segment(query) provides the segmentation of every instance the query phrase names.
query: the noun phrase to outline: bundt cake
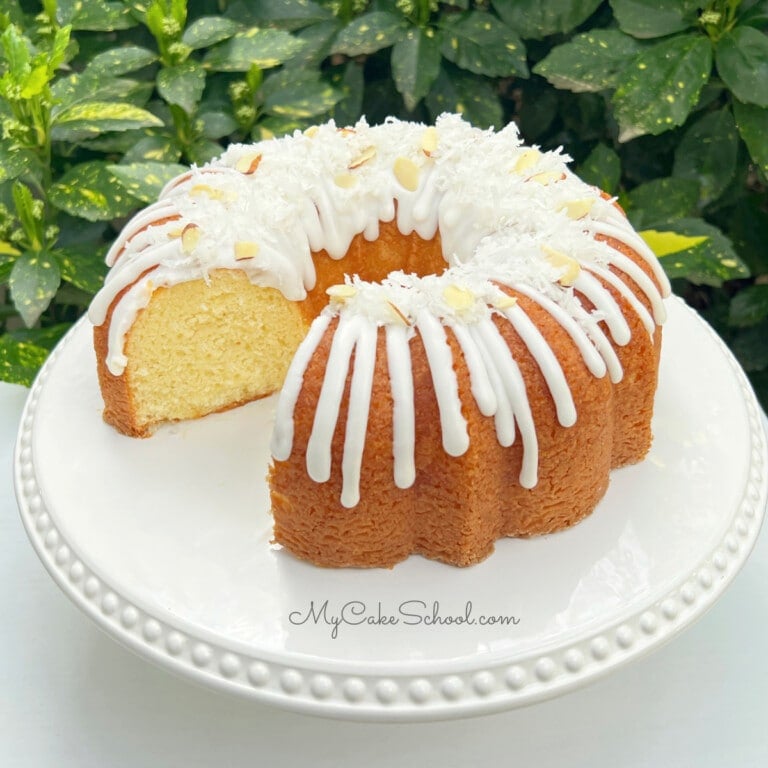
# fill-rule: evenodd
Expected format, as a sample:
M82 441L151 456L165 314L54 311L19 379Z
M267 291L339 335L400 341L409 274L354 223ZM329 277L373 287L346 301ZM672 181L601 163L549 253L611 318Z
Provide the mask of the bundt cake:
M649 447L667 281L658 261L612 199L575 177L562 154L523 146L513 124L498 132L475 129L456 115L442 115L432 127L397 120L338 129L332 122L277 140L230 147L220 159L171 181L158 200L128 223L106 258L112 269L90 309L106 420L126 435L145 436L163 422L199 417L279 391L269 474L275 541L299 557L324 566L390 566L414 553L462 566L485 559L499 537L540 535L570 526L591 512L607 489L610 469L643 459Z

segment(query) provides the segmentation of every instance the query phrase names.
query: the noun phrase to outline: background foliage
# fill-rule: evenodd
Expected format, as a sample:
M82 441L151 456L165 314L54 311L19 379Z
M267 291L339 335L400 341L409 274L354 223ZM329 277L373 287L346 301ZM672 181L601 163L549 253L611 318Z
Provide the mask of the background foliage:
M516 120L526 141L547 148L566 147L579 174L615 195L661 258L676 290L711 322L742 362L764 403L768 405L768 0L450 0L86 0L4 1L0 33L0 378L28 383L56 341L82 313L104 277L103 254L129 215L150 201L185 164L208 162L228 143L276 136L330 118L347 125L364 113L372 124L392 115L431 122L442 111L460 111L477 126L499 126Z

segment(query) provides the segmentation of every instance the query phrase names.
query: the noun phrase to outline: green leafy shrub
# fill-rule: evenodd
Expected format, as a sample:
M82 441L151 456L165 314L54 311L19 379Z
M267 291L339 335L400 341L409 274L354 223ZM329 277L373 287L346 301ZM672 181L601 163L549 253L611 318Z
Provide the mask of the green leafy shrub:
M768 47L767 0L451 0L233 0L45 0L41 3L16 1L0 18L0 375L9 381L29 382L53 345L82 313L104 277L103 255L128 216L153 198L186 164L207 162L229 143L277 136L331 118L344 125L364 114L374 123L389 115L431 121L442 111L458 111L480 127L517 122L526 141L548 148L565 146L581 176L612 193L661 258L677 292L702 313L728 342L768 404Z

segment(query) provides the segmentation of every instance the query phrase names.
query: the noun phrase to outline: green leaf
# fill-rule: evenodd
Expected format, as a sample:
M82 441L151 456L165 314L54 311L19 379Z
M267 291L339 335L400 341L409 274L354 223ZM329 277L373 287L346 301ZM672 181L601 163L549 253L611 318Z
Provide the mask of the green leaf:
M429 28L410 27L403 38L393 45L391 59L392 75L396 87L403 97L407 109L412 112L420 100L426 96L439 73L441 57L441 37Z
M332 53L339 53L351 56L356 56L373 53L384 48L390 47L402 37L404 32L404 21L402 17L385 11L375 11L359 16L340 31L332 48Z
M213 140L221 139L230 135L237 131L238 127L237 123L231 114L223 111L208 111L199 113L197 116L202 125L202 134L205 138Z
M739 101L768 108L768 35L749 26L739 26L724 35L718 42L715 53L715 59L718 72L723 80Z
M541 39L553 34L569 32L586 20L600 5L600 0L492 0L492 4L501 19L522 37L528 39Z
M185 172L186 166L156 162L138 163L109 165L108 169L131 196L145 203L150 203L155 201L166 184L174 178Z
M557 88L570 90L574 92L597 92L615 87L619 74L627 65L628 61L641 50L641 44L631 37L613 29L598 29L574 36L569 42L552 49L549 54L534 67L534 72L544 77Z
M442 46L443 56L458 66L476 74L490 76L505 76L518 75L526 78L528 74L524 45L516 33L490 13L478 11L473 11L446 25Z
M60 283L61 277L58 264L50 255L42 253L38 254L24 253L15 261L8 283L14 305L27 327L32 326L47 307L55 295Z
M614 193L618 186L621 174L621 162L619 156L614 150L602 143L598 143L578 169L579 176L585 181L610 194Z
M753 326L749 326L735 335L730 342L731 349L746 372L765 371L768 367L768 345L766 341L768 334L768 321L764 321ZM768 376L764 374L758 380L762 382L763 391L765 391ZM750 380L756 381L751 375Z
M270 115L267 115L255 126L252 132L252 137L254 141L263 141L281 137L291 134L297 130L303 130L307 124L303 119Z
M739 291L733 298L730 303L728 323L736 327L745 327L755 325L768 317L768 284L756 284Z
M333 18L332 11L310 0L249 0L246 7L239 8L236 17L240 20L250 24L269 22L270 26L288 30L296 30L327 21Z
M180 41L193 50L208 48L231 37L241 29L240 24L229 19L217 16L205 16L197 19L186 28Z
M133 17L129 6L121 2L107 2L103 0L58 0L56 11L57 20L61 26L70 25L75 30L99 31L104 32L125 29L135 26L137 22Z
M735 100L733 104L734 115L739 132L746 145L752 159L765 176L768 177L768 143L765 138L768 134L768 109L759 107L752 104L743 104Z
M39 249L43 246L42 203L36 202L29 187L17 181L12 184L12 197L19 222L28 242L32 248Z
M149 49L138 46L127 45L109 49L93 57L89 62L84 72L97 78L104 77L112 78L141 69L152 64L157 61L157 54Z
M621 30L637 38L648 38L661 37L685 30L696 23L698 7L703 4L698 0L609 0Z
M729 109L725 108L718 111L707 113L690 127L683 136L675 151L673 175L680 178L696 181L700 186L700 204L704 206L716 200L725 190L731 182L735 174L739 142L735 122Z
M159 71L157 77L157 86L158 92L165 101L179 106L189 114L194 113L205 89L206 73L202 66L197 61L189 60L181 64L171 67L164 68Z
M667 222L690 216L696 211L700 195L698 182L690 179L666 177L652 180L636 187L627 195L627 213L630 220L637 229L653 227L657 229L664 228Z
M207 68L218 71L235 72L248 72L253 65L263 69L271 68L281 64L297 54L304 44L289 33L281 30L252 28L244 32L239 33L225 42L210 50L204 58L204 63Z
M640 231L639 233L648 246L651 248L658 258L663 258L663 257L689 250L707 241L707 237L702 235L694 236L689 236L670 231L661 231L650 229Z
M187 152L188 158L191 164L203 165L218 157L222 154L222 146L216 142L212 141L205 138L201 138L194 142Z
M331 52L332 44L340 28L339 21L334 21L321 22L305 28L295 34L295 38L302 43L301 49L285 63L288 65L303 68L318 68Z
M337 125L345 126L353 124L363 112L363 99L365 86L363 66L355 61L351 60L342 65L337 72L332 73L331 82L343 95L333 108L331 114Z
M146 127L162 127L162 121L151 113L141 108L126 103L93 101L78 103L59 112L53 120L52 136L55 140L75 141L93 137L108 131L122 131Z
M708 238L697 246L661 258L662 265L670 278L682 277L693 283L720 287L724 281L749 277L749 269L734 251L731 241L716 227L698 218L676 220L665 225L667 230L692 237L703 236Z
M51 87L52 96L55 102L52 112L54 119L60 112L82 102L125 102L136 103L135 94L141 93L146 84L134 80L121 78L114 78L87 71L58 79Z
M48 350L30 343L16 341L5 334L0 339L0 380L25 386L31 386L37 373L49 354Z
M181 149L173 138L166 136L145 136L132 144L123 156L121 163L127 164L141 162L173 163L178 161L181 156Z
M8 337L16 341L31 344L50 352L72 326L72 323L58 323L54 325L41 328L22 328L16 329L8 333Z
M108 269L104 261L104 248L80 246L60 249L57 253L62 279L89 294L93 295L101 288Z
M93 221L106 221L127 215L137 204L137 200L126 192L123 186L119 183L110 169L110 163L102 161L88 161L72 167L50 189L49 200L57 208L73 216Z
M709 40L701 35L680 35L658 42L635 57L621 74L613 100L615 112L620 128L619 141L627 141L644 134L657 135L682 124L697 101L702 88L709 78L712 65L712 52Z
M461 114L473 125L484 128L493 126L498 128L503 125L503 112L497 92L491 80L454 69L448 70L442 67L439 75L426 99L428 110L433 120L443 112L452 112Z
M322 79L318 71L309 71L286 69L272 75L265 80L263 88L264 102L264 110L269 114L292 119L304 119L323 114L331 109L342 97L343 93Z
M35 155L30 150L20 149L7 140L0 140L0 184L15 179L31 172L37 162Z

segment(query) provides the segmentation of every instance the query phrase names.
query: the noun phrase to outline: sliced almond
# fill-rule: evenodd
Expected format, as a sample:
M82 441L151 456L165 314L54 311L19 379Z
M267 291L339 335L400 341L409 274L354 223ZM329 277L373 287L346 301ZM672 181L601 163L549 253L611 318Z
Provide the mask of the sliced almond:
M238 159L234 166L236 170L246 175L251 175L256 171L262 159L262 154L256 154L254 155L245 155Z
M314 138L318 134L319 130L319 126L313 125L304 130L304 135L310 138Z
M422 133L421 146L422 150L426 156L431 157L436 150L438 146L439 139L436 127L430 126Z
M181 233L181 242L183 251L188 254L192 253L197 246L199 242L201 234L199 226L193 223L188 223L183 229Z
M326 289L326 292L331 298L342 302L352 298L357 294L357 289L350 285L346 284L335 284Z
M517 173L521 173L535 166L541 157L541 153L538 149L530 148L522 152L515 162L512 170Z
M569 218L576 220L581 219L589 213L595 201L594 198L583 198L566 202L559 210L563 210Z
M216 200L224 198L224 192L209 185L205 184L196 184L191 188L190 193L192 195L206 195L210 198Z
M355 134L357 132L352 128L347 126L342 128L338 129L338 133L345 137L350 136Z
M350 163L347 167L351 170L359 167L373 158L376 154L376 147L371 145L363 149Z
M410 159L403 157L399 157L395 160L394 167L394 174L399 183L408 191L414 191L418 188L420 172L418 166Z
M351 174L347 173L342 173L334 177L334 183L341 188L348 189L352 188L357 182L357 177Z
M562 273L558 278L557 282L566 287L572 286L580 273L581 267L578 261L570 256L547 245L543 245L542 248L548 262L557 269L561 269Z
M387 304L395 317L405 325L408 326L411 324L406 315L392 302L387 300Z
M493 306L498 309L508 309L513 307L517 305L518 299L505 293L493 300Z
M475 295L469 290L463 287L453 284L446 286L443 292L443 297L446 303L452 308L459 311L466 310L474 306L476 299Z
M257 255L259 251L259 246L256 242L243 241L241 242L236 242L234 246L234 257L236 261L251 259Z
M527 180L546 186L560 180L562 177L562 173L557 171L545 171L532 176Z

